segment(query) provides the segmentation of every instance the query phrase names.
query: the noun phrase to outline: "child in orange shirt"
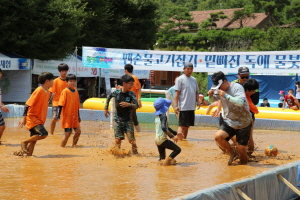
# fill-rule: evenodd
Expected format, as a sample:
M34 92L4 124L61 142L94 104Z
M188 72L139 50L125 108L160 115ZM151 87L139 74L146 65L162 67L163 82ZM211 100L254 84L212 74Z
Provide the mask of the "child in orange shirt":
M138 79L135 75L132 74L133 70L133 66L130 64L126 64L124 67L125 73L132 76L134 80L134 84L130 91L134 92L136 99L138 103L138 108L140 108L142 107L141 100L141 85ZM137 132L140 132L140 128L136 113L136 109L132 109L132 116L134 125Z
M76 89L76 76L73 74L68 74L66 77L66 81L68 85L68 87L64 89L61 93L58 104L58 108L55 117L56 120L59 120L61 115L61 125L65 132L64 136L61 143L61 147L65 147L71 134L72 134L72 129L74 129L75 133L73 139L73 141L72 146L76 146L80 136L81 132L81 130L79 124L81 120L80 119L79 113L80 103L79 94L77 90Z
M62 63L59 65L58 66L58 70L60 74L60 76L54 80L53 86L48 90L53 94L50 95L53 95L52 104L52 120L50 126L50 133L53 135L55 128L57 120L56 118L55 120L55 116L58 106L59 98L61 93L64 89L68 87L67 83L66 82L66 78L69 68L68 64Z
M46 119L48 108L48 102L50 97L50 93L48 90L53 84L54 77L52 73L48 72L44 72L39 75L38 81L42 85L35 90L27 101L25 105L23 117L19 123L19 127L23 127L26 124L27 129L30 131L30 137L24 141L21 142L21 148L23 152L28 156L32 156L36 142L39 140L44 139L48 136L48 133L44 126Z
M252 79L248 79L243 85L243 88L244 86L246 96L250 111L252 115L252 126L250 132L250 137L248 143L248 156L252 156L251 155L254 151L254 145L253 134L253 130L255 119L255 114L258 114L259 112L256 106L252 101L250 96L255 93L255 91L259 88L259 84L255 79L251 78Z

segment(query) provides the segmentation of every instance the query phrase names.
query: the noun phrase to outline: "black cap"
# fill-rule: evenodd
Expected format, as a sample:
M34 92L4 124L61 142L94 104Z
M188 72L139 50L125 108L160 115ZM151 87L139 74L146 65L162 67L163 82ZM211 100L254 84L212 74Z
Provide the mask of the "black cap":
M250 72L248 67L242 66L244 67L240 67L238 70L238 74L249 74Z
M184 64L184 68L188 68L193 67L193 64L189 62Z

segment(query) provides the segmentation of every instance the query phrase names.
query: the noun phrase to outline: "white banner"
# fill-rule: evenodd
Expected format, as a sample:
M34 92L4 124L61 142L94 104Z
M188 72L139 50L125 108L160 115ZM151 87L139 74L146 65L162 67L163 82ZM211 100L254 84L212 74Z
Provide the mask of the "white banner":
M148 79L150 74L150 70L135 70L134 68L133 72L133 76L134 75L139 79ZM122 69L108 69L110 78L115 78L120 79L121 76L125 74L124 72L124 68ZM104 69L101 69L101 77L105 77L104 74ZM89 69L88 67L87 69Z
M74 56L69 56L71 57L61 60L52 60L44 61L36 59L34 61L34 66L32 72L33 74L37 74L38 75L43 72L51 72L55 76L59 76L58 67L59 64L64 63L68 64L69 68L69 72L67 73L77 74L77 77L95 77L99 76L100 69L96 68L86 68L82 67L82 62L78 57L77 60L77 65L76 62L76 57ZM77 66L77 73L76 70L76 64Z
M12 58L5 55L1 53L0 54L0 68L3 70L29 70L30 68L30 59L24 58Z
M251 73L300 73L300 51L279 51L257 52L195 52L173 51L160 51L144 50L122 49L117 49L97 47L83 47L83 52L82 63L84 67L100 68L123 69L125 64L132 64L134 69L143 70L172 71L182 71L185 63L190 61L194 66L194 72L211 72L222 71L226 73L237 73L237 68L243 66L247 66L250 70Z
M2 92L2 101L5 102L26 102L30 95L31 91L31 87L30 78L31 74L29 70L22 70L16 71L11 70L7 71L3 71L3 76L1 80L0 78L0 85Z

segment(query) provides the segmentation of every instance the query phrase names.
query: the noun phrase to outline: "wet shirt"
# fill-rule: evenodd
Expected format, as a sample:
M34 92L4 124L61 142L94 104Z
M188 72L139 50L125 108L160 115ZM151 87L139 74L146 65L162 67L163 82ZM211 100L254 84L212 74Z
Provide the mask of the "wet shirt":
M196 97L196 92L199 90L197 80L193 77L192 76L188 77L184 74L182 75L176 79L175 86L175 90L180 92L178 103L178 107L179 107L181 111L195 110L196 106L196 102L198 97Z
M54 80L53 85L49 90L51 93L55 93L54 94L52 102L52 106L58 106L58 104L61 92L66 88L68 87L67 82L64 80L63 80L59 77Z
M77 90L76 89L72 90L69 88L65 88L61 93L58 104L58 106L63 106L61 114L61 120L60 120L62 129L63 128L78 128L79 126L79 118L78 114L80 106L79 94Z
M235 129L239 129L247 127L251 123L252 119L249 109L249 106L247 102L245 92L243 86L237 83L230 82L230 86L226 92L228 95L239 98L245 101L243 106L239 106L235 105L228 100L228 99L221 97L220 99L218 94L217 96L221 101L223 107L222 114L223 117L225 122L231 127Z
M133 92L131 91L129 91L125 93L122 92L122 90L117 89L108 96L106 101L105 108L106 109L108 109L108 104L109 106L110 99L114 97L115 105L115 121L130 121L131 119L131 115L132 107L121 107L119 103L124 102L136 104L136 106L138 106L136 98Z
M141 85L138 79L135 75L131 75L134 79L134 84L131 90L135 94L136 98L138 98L139 92L140 88L141 90Z
M48 101L50 97L50 93L49 91L45 91L42 87L37 87L30 97L26 102L26 106L27 104L29 107L27 114L26 121L26 126L28 130L40 124L43 125L45 124L48 108Z
M168 140L167 136L171 137L170 138L174 137L174 135L177 135L177 132L168 127L168 123L166 113L164 113L158 116L155 116L155 122L156 134L155 141L156 145L161 145L164 141Z

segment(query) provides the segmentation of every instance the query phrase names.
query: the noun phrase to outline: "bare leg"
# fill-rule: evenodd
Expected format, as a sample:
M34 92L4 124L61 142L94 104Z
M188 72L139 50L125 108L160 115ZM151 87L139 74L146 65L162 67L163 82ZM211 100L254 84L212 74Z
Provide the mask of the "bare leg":
M28 152L27 156L32 156L36 142L37 141L32 141L34 142L30 142L28 148Z
M121 148L121 139L119 138L115 138L115 147L120 148Z
M29 153L28 150L28 143L35 142L42 139L44 139L48 136L41 136L35 135L31 137L26 140L21 142L21 147L24 152L28 154ZM33 153L32 151L31 153Z
M61 145L61 147L65 147L71 134L72 134L72 130L69 132L65 132L65 133L62 140Z
M4 125L0 126L0 145L1 143L1 138L5 129L5 127L7 126Z
M248 155L251 155L254 151L254 143L253 134L254 120L252 120L252 126L250 132L250 137L248 143Z
M73 142L72 146L76 146L78 141L81 134L81 130L80 127L78 127L75 132L74 136L73 137Z
M53 135L54 133L55 128L57 120L53 118L52 119L50 126L50 134Z
M135 140L131 140L129 141L132 145L132 153L134 154L138 154L136 142Z
M222 130L218 130L215 134L215 140L219 147L224 150L230 155L230 157L228 161L228 165L232 165L231 164L233 161L236 155L236 154L232 149L229 143L226 139L226 138L230 136L226 133L226 132Z
M186 139L188 134L188 131L189 127L183 127L183 135L184 139Z
M242 164L246 165L248 161L247 150L247 146L238 145L238 149L240 156L240 164Z

